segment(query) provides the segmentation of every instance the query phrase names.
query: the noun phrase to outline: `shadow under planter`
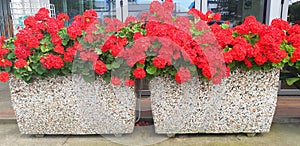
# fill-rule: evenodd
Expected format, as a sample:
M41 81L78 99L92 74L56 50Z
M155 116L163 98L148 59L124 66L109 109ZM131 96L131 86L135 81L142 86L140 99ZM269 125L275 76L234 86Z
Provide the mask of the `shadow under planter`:
M136 99L133 87L115 86L105 82L101 78L97 78L96 81L90 83L84 82L79 75L70 75L68 76L62 76L43 79L38 79L33 82L28 84L20 79L12 78L9 83L10 87L12 104L15 111L16 116L20 132L23 134L102 134L114 134L116 135L128 133L132 133L134 128Z
M279 76L279 68L267 71L244 71L238 70L232 71L230 77L223 79L221 84L215 85L210 82L205 81L194 78L183 84L177 84L174 79L167 77L157 77L150 81L151 96L153 119L154 120L155 132L159 134L167 134L170 136L174 136L175 134L192 133L246 133L250 135L257 133L265 133L269 132L275 110L277 99L277 95Z

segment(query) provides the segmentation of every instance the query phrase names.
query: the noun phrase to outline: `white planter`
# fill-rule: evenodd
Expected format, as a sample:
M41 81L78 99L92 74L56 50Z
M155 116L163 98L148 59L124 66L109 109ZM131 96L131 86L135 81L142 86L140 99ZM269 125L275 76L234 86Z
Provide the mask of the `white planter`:
M150 81L150 85L152 105L152 110L155 128L155 132L161 134L194 133L264 133L269 132L275 110L277 99L277 95L279 76L279 69L274 69L270 71L251 71L247 72L238 70L232 72L230 77L223 79L223 82L219 85L214 85L205 81L200 81L196 79L190 80L190 81L179 86L174 80L169 77L157 77Z
M85 83L78 75L49 78L42 80L36 80L32 83L27 84L23 80L14 78L10 79L11 98L13 107L15 111L19 129L22 134L117 134L132 133L133 131L135 119L135 111L136 101L133 87L114 86L105 82L101 78L97 78L97 81L90 83Z

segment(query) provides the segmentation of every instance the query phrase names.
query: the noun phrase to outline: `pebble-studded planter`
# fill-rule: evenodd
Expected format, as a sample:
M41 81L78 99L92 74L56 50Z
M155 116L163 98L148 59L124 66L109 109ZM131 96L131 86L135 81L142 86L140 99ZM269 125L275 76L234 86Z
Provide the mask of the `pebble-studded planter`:
M269 132L275 110L277 99L277 95L279 76L279 69L274 69L270 71L246 71L236 70L232 72L230 77L223 79L222 83L218 85L214 85L210 82L194 79L181 85L177 84L174 79L167 77L157 77L150 81L150 85L153 117L154 120L155 132L159 134L167 134L170 136L174 136L174 134L187 133L264 133Z
M19 129L22 134L32 134L36 135L53 134L116 134L116 135L128 133L132 133L134 128L136 99L133 87L115 86L107 83L100 78L97 78L96 82L88 83L85 82L77 75L70 76L54 77L41 80L36 80L32 83L27 84L21 79L12 78L9 83L10 84L12 105L15 111Z

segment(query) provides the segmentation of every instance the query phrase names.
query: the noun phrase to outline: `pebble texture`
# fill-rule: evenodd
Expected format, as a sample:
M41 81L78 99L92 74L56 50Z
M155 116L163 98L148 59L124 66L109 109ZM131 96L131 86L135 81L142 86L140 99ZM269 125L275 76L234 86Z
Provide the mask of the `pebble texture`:
M134 128L136 100L133 87L115 86L107 83L100 78L97 78L96 82L88 83L84 82L78 75L54 77L41 80L36 80L32 83L27 84L23 80L14 78L10 79L11 98L13 107L15 111L20 132L23 134L117 134L132 133Z
M175 80L169 77L157 77L150 81L150 85L152 106L152 110L155 128L155 132L159 134L194 133L264 133L269 132L276 106L279 76L279 69L275 69L270 71L246 71L236 70L232 72L230 77L223 79L222 83L218 85L215 85L210 82L204 81L200 81L197 79L189 80L189 82L179 85Z

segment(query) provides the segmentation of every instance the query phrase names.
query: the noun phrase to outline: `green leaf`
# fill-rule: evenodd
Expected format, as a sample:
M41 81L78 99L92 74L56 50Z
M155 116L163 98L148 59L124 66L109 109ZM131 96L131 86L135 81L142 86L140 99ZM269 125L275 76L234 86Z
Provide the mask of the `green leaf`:
M65 39L63 39L62 42L63 46L66 46L68 44L69 40Z
M224 23L222 25L221 23L221 28L224 29L230 28L229 27L229 25Z
M236 64L235 66L235 62L231 62L233 63L229 63L228 65L230 69L231 69L235 68Z
M295 67L298 69L300 69L300 61L297 61Z
M272 67L268 64L267 64L263 66L263 69L266 70L270 70L271 68Z
M11 60L11 59L15 58L15 53L10 53L7 55L7 59Z
M66 69L63 69L62 72L64 75L70 74L70 71Z
M112 65L113 64L106 64L106 68L109 70L111 70L113 68Z
M44 73L48 70L41 65L42 64L37 64L36 66L32 66L33 69L40 75L44 74Z
M198 71L197 70L196 66L189 66L188 69L192 72Z
M232 36L235 37L239 36L238 32L233 32Z
M157 70L158 69L154 66L149 66L146 68L146 72L150 74L151 75L155 74Z
M46 46L42 45L41 47L41 51L44 53L50 51L50 48Z
M289 59L291 58L287 57L283 59L282 62L285 63L289 62Z
M294 47L293 47L290 45L285 45L285 50L290 54L292 54L294 51Z
M59 72L60 71L56 69L52 69L51 72L52 75L57 75Z
M300 80L300 78L286 78L286 83L290 86L294 84L296 82Z
M31 76L27 76L25 79L26 82L29 82L31 80Z
M103 54L102 53L102 50L99 48L95 48L95 52L99 55Z
M156 76L151 75L147 75L145 78L147 80L151 80Z
M95 81L95 77L93 76L86 76L84 75L82 76L85 81L90 83L91 82Z
M279 63L278 64L277 68L283 68L285 64L286 63L281 62Z
M115 61L111 64L112 66L112 68L120 68L120 63L116 61Z
M109 83L111 79L111 77L109 76L105 76L104 75L103 80Z
M293 62L288 62L289 67L290 66L294 66L295 63Z
M136 63L138 64L135 65L140 68L144 68L145 66L145 64Z
M258 71L262 68L258 66L254 66L253 65L252 70Z
M173 70L169 71L170 75L175 76L177 72L176 70Z
M16 78L21 78L23 76L21 74L15 73L14 76L15 74Z
M29 67L31 66L26 66L26 69L30 72L33 70Z
M123 38L127 36L126 35L124 32L120 32L119 35L119 37Z

